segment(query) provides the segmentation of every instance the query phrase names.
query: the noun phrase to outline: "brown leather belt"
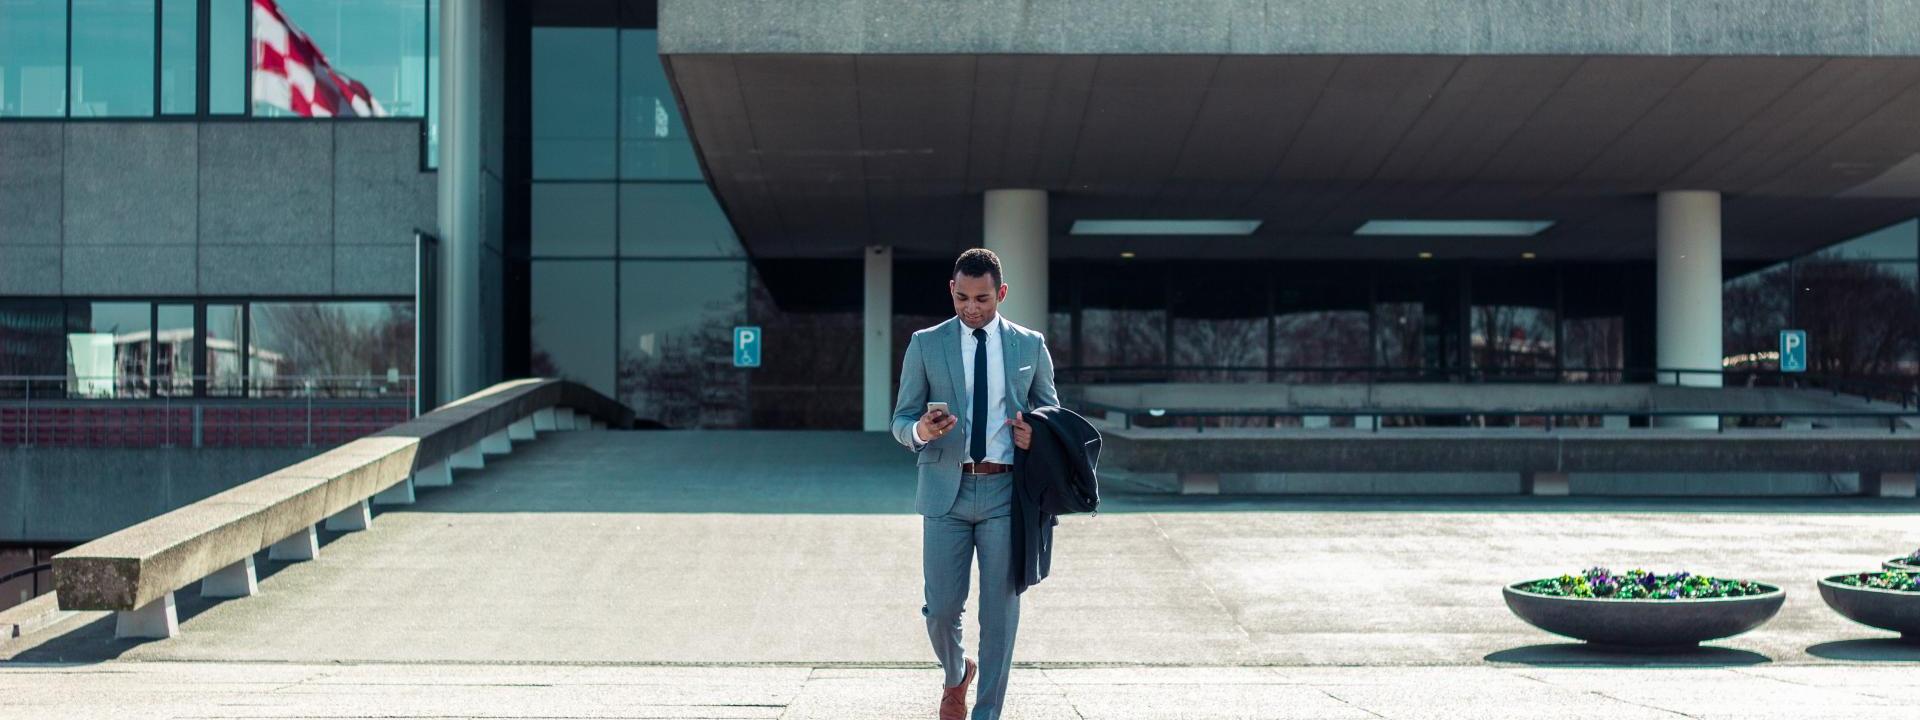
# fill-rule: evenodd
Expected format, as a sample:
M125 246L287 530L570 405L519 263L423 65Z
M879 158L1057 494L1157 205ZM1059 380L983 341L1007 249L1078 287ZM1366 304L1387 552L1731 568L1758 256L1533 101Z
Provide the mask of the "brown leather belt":
M963 474L974 475L985 475L1011 472L1014 467L1010 464L987 462L979 463L963 463L961 467Z

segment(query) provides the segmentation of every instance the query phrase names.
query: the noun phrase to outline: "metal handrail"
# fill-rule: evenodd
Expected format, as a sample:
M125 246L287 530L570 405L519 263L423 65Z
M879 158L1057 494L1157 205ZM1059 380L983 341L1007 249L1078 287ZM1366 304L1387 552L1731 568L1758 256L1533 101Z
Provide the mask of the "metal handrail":
M1859 378L1818 373L1796 373L1757 368L1748 369L1645 367L1578 367L1489 369L1485 368L1419 368L1380 366L1287 366L1163 365L1061 366L1057 372L1077 382L1092 373L1134 374L1194 372L1243 373L1351 374L1364 376L1359 382L1374 384L1386 379L1414 377L1443 378L1448 382L1477 383L1533 379L1560 384L1585 384L1564 382L1565 375L1596 374L1650 378L1647 382L1624 382L1604 384L1635 385L1666 384L1658 382L1670 374L1673 386L1687 387L1681 380L1689 376L1759 376L1792 382L1795 387L1802 382L1827 387L1837 394L1847 392L1872 401L1875 393L1895 397L1902 407L1920 407L1920 386L1903 386ZM1160 382L1149 379L1121 381L1147 383ZM1871 391L1866 393L1853 393L1848 387Z
M17 570L0 576L0 585L17 578L49 571L53 567L51 563L45 563Z
M147 417L133 418L139 427L159 430L159 447L202 446L203 428L226 426L204 424L202 410L234 408L253 410L288 408L304 410L304 419L246 422L248 429L304 428L304 447L314 447L336 429L376 431L381 428L357 421L338 421L315 414L342 408L404 408L410 418L415 409L415 376L375 375L289 375L231 385L232 394L195 395L188 389L209 379L222 380L220 390L228 389L223 380L206 375L124 379L113 376L31 375L0 375L0 394L16 386L24 390L16 396L0 396L0 409L25 409L18 416L18 424L3 429L19 432L19 446L32 447L43 432L96 431L113 423L68 421L63 423L48 422L43 411L49 408L69 409L124 408L163 413L159 422ZM71 382L116 379L110 397L69 393ZM175 386L187 391L173 393L156 391ZM191 412L191 418L174 419L177 412Z
M1322 416L1331 417L1541 417L1546 419L1545 431L1555 430L1555 418L1590 416L1716 417L1716 432L1725 432L1727 418L1805 417L1810 418L1883 418L1887 420L1890 433L1898 433L1898 420L1905 418L1920 418L1920 410L1880 411L1792 410L1730 410L1710 408L1649 410L1610 408L1572 408L1545 410L1458 408L1429 408L1383 407L1360 409L1343 408L1177 409L1131 407L1084 400L1076 404L1092 410L1122 414L1123 428L1132 429L1135 414L1159 418L1259 417L1266 418ZM1382 423L1374 422L1371 427L1372 432L1379 433ZM1196 426L1196 432L1204 432L1204 426Z

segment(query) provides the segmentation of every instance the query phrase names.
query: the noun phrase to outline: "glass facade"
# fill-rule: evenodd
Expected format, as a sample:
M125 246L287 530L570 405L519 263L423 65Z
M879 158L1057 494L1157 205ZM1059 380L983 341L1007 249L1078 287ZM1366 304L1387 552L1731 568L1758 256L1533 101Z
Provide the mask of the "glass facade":
M21 398L31 385L34 397L131 398L204 395L216 397L251 396L379 397L411 395L414 370L414 307L410 301L315 301L242 303L174 301L0 299L0 397ZM204 356L207 372L195 372Z
M576 379L632 406L643 421L671 427L749 427L749 371L733 367L730 346L733 327L747 322L754 283L752 271L726 217L698 174L677 106L668 91L651 29L536 27L531 32L531 156L526 247L529 269L529 361L532 372Z
M292 113L262 102L248 107L252 0L9 0L0 3L0 117L128 118L201 115L224 116L284 117ZM426 117L426 163L430 168L438 165L437 98L438 0L281 0L276 4L286 18L311 38L335 70L364 84L389 117Z
M1798 328L1807 332L1808 373L1875 381L1892 391L1914 389L1920 376L1920 222L1909 220L1802 257L1729 278L1723 294L1724 331L1723 341L1728 371L1778 369L1779 331Z
M67 18L67 0L9 0L0 4L0 117L58 117L66 114Z

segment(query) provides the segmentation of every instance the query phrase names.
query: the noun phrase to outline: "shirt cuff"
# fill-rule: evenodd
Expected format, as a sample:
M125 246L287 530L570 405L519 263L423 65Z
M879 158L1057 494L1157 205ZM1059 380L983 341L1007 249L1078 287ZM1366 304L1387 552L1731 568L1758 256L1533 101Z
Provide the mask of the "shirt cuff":
M931 441L921 438L918 421L912 427L911 431L915 446L917 448L926 444Z

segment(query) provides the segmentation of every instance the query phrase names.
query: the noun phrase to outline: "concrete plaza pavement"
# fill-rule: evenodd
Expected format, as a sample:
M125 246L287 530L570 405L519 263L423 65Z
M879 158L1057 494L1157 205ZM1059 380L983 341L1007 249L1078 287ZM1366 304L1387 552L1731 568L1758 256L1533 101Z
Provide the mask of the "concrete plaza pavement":
M130 716L779 717L897 718L930 715L934 673L920 617L919 518L912 514L912 458L884 436L855 433L553 433L378 518L370 531L328 536L318 561L286 565L264 561L260 596L211 603L181 592L182 635L159 642L114 641L110 617L78 615L59 630L0 649L0 717L76 717L121 706L150 709ZM1920 653L1831 613L1818 599L1813 581L1920 547L1915 502L1864 499L1744 500L1182 498L1128 493L1115 482L1099 515L1063 519L1052 577L1025 595L1010 717L1763 717L1874 716L1905 696ZM1501 604L1500 585L1601 564L1752 578L1788 588L1786 607L1769 626L1688 655L1658 658L1598 654L1525 625Z

